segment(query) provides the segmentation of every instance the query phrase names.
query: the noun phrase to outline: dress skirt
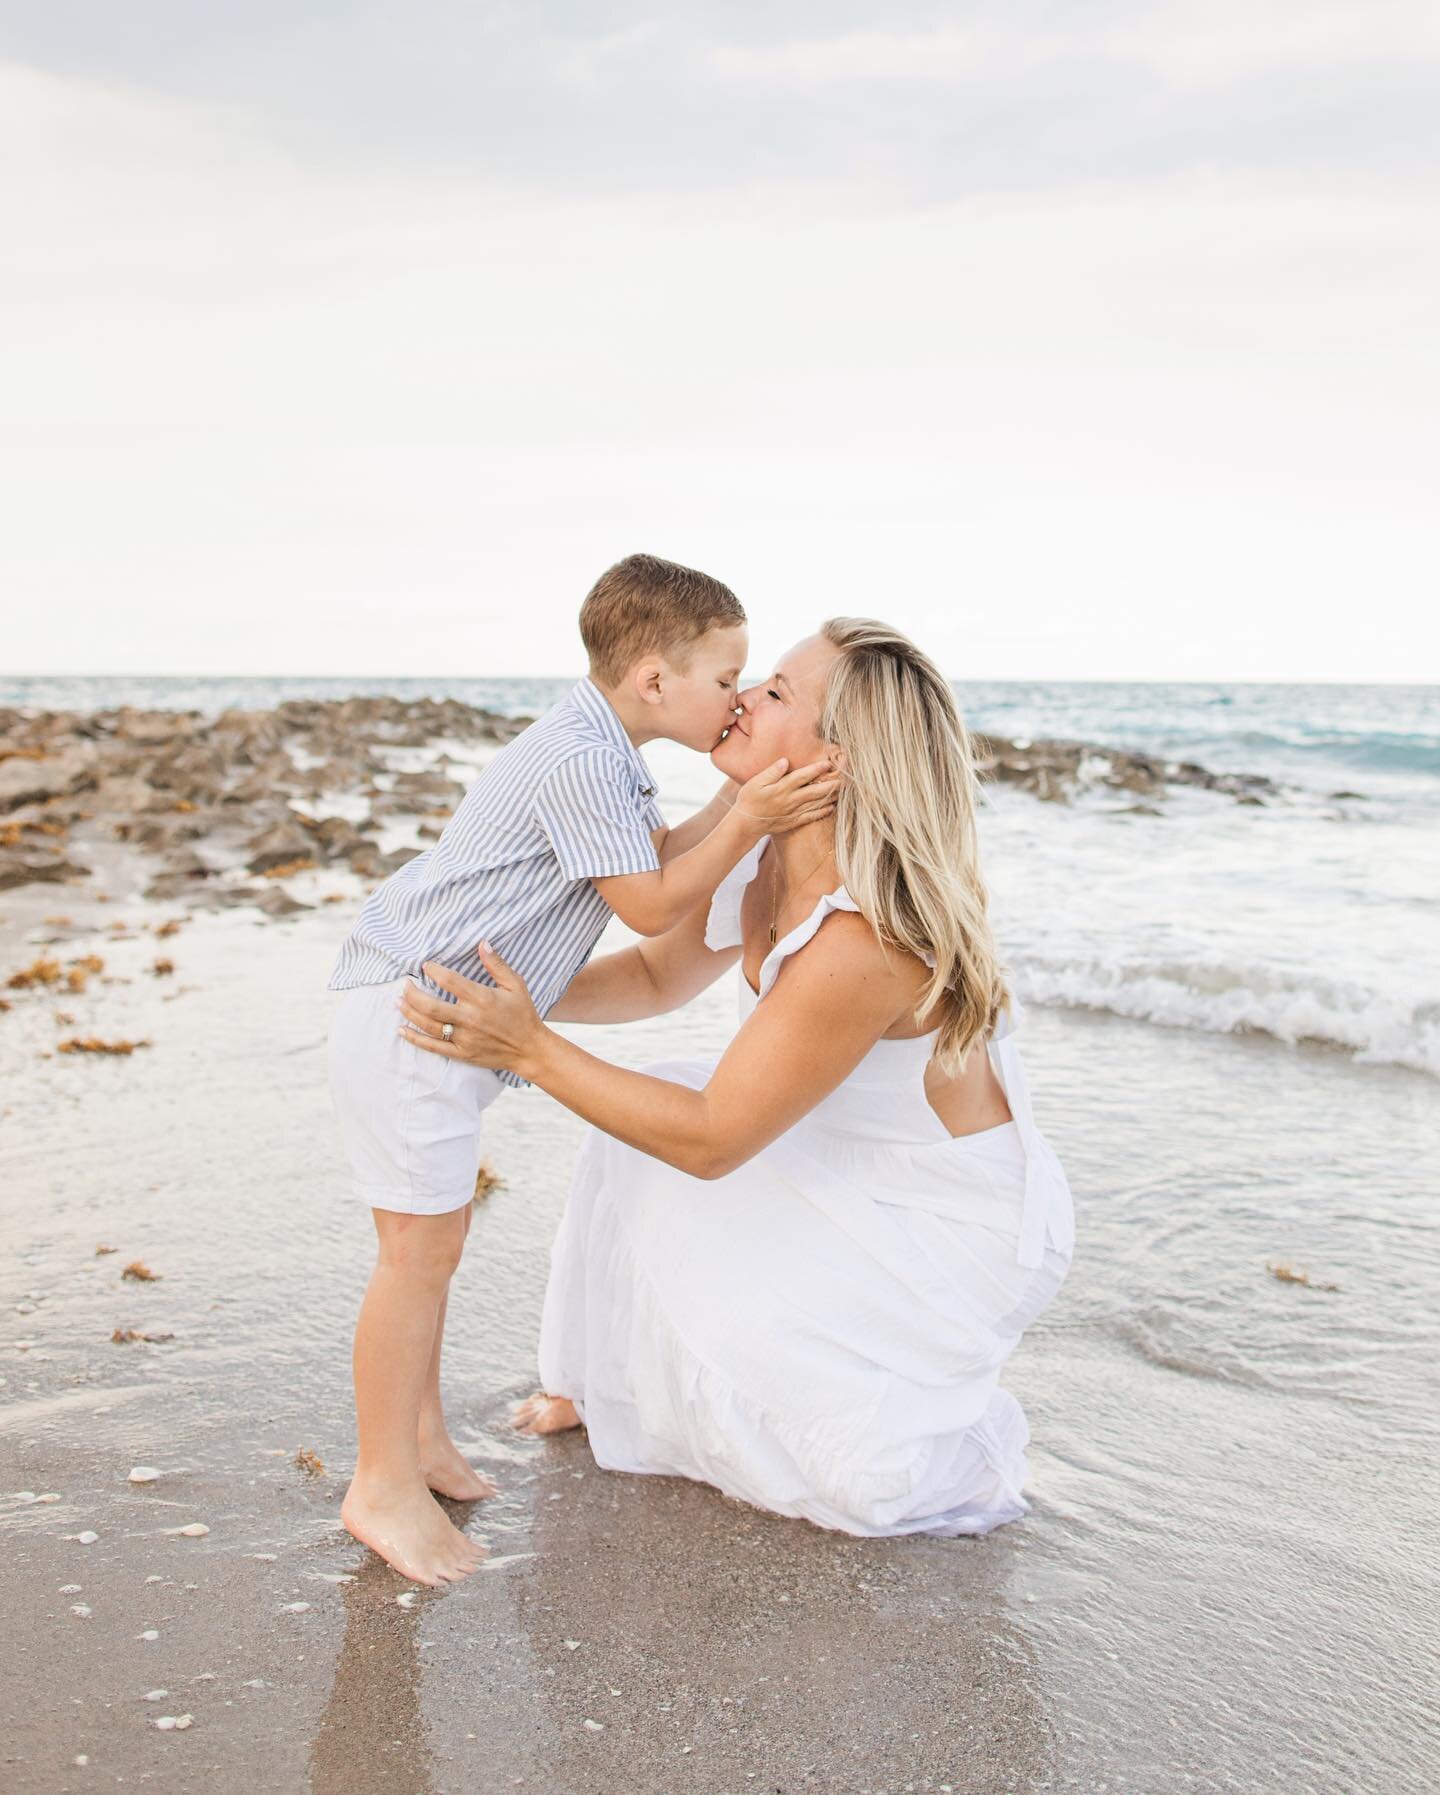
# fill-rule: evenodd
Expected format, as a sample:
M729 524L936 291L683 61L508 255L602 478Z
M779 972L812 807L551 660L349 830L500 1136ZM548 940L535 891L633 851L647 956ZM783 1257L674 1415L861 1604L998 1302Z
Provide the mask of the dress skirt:
M694 1478L759 1508L858 1536L982 1534L1025 1513L1027 1423L1019 1402L998 1384L1001 1370L1024 1330L1058 1292L1070 1259L1049 1234L1029 1266L1016 1254L1027 1197L1026 1147L1015 1122L957 1139L897 1141L868 1130L812 1115L730 1175L700 1181L593 1129L584 1143L553 1254L539 1349L543 1387L577 1404L597 1463L610 1470ZM653 1075L701 1089L715 1062L692 1060L647 1067ZM1054 1204L1070 1204L1062 1172L1047 1150L1040 1180L1055 1179ZM1048 1200L1031 1170L1030 1201Z

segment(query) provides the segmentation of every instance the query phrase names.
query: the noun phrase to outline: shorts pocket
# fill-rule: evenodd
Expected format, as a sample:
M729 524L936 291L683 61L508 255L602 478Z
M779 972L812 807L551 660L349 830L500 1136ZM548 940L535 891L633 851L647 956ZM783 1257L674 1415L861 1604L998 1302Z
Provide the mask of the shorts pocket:
M413 1096L423 1098L435 1096L444 1088L458 1062L448 1056L430 1052L406 1040L398 1044L412 1058L411 1087Z

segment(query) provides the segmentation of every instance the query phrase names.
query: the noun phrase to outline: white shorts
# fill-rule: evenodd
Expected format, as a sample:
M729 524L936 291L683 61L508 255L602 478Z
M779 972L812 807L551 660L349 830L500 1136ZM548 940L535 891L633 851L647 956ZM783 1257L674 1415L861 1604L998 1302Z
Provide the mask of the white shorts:
M397 998L410 981L402 978L384 985L353 988L340 993L328 1038L331 1087L356 1194L370 1207L411 1214L443 1214L460 1208L473 1199L481 1154L481 1117L504 1087L494 1071L428 1052L401 1037Z

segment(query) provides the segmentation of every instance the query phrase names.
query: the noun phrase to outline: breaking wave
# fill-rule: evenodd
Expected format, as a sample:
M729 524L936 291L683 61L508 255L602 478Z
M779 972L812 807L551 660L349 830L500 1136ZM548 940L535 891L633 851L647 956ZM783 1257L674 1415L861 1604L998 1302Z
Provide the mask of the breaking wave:
M1016 969L1021 998L1042 1005L1094 1009L1162 1025L1219 1033L1261 1032L1287 1044L1311 1043L1347 1050L1358 1062L1401 1066L1440 1078L1440 1001L1409 1002L1341 982L1276 972L1253 966L1237 968L1214 964L1185 965L1152 960L1051 962L1031 957Z

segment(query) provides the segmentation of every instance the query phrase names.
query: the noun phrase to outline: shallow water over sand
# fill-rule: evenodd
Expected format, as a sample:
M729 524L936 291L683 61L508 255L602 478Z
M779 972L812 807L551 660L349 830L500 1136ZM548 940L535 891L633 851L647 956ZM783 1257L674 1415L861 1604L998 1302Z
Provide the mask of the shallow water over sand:
M540 1093L509 1094L492 1112L491 1158L507 1184L481 1207L453 1303L446 1381L457 1433L504 1491L468 1521L493 1546L490 1567L450 1594L396 1606L405 1585L350 1543L336 1521L353 1444L346 1351L369 1256L369 1224L344 1190L323 1081L324 977L351 900L283 924L201 915L163 945L177 971L153 977L154 935L113 938L112 912L153 923L157 911L121 901L77 916L63 953L104 952L109 977L73 1002L21 994L0 1022L3 1059L0 1513L6 1611L26 1653L0 1668L6 1787L38 1792L152 1778L167 1788L457 1791L486 1786L593 1792L783 1790L1224 1790L1415 1795L1435 1784L1433 1662L1440 1639L1436 1356L1440 1256L1434 1079L1321 1051L1032 1008L1024 1042L1042 1123L1068 1163L1081 1237L1069 1284L1017 1353L1007 1380L1030 1414L1032 1515L982 1542L856 1542L755 1513L697 1486L599 1473L579 1437L533 1444L506 1433L509 1400L529 1389L546 1255L580 1129ZM722 1044L734 1011L727 983L677 1017L586 1034L588 1044L631 1064ZM152 1039L129 1059L43 1058L66 1006L78 1031ZM30 958L54 899L15 893L5 904L4 968ZM1336 1291L1276 1280L1266 1263L1290 1263ZM168 1344L111 1344L114 1328L174 1334ZM191 1729L156 1732L152 1689ZM302 1447L325 1463L313 1478L292 1462ZM137 1463L162 1470L152 1485L125 1482ZM212 1530L196 1540L169 1531L196 1519ZM138 1257L158 1280L121 1279Z

